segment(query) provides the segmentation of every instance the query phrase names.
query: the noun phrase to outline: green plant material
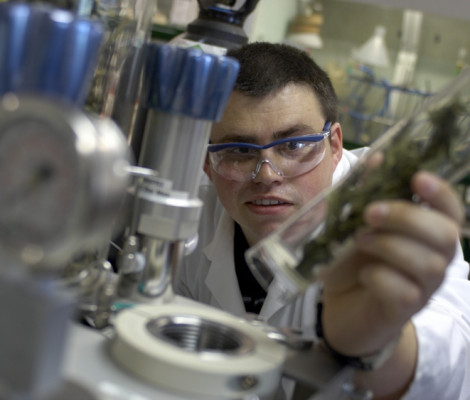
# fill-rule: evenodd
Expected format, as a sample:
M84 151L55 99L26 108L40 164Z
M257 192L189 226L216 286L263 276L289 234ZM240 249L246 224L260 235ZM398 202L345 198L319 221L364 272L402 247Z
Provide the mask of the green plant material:
M389 199L414 199L410 184L411 178L418 170L425 169L443 175L442 167L461 168L463 162L468 164L467 157L463 160L454 157L453 152L455 145L462 142L462 135L468 136L468 131L458 125L458 118L465 109L460 102L455 101L451 105L434 110L411 119L382 147L382 161L376 166L368 168L366 163L326 197L328 208L322 233L309 242L304 247L303 257L296 269L299 274L309 281L315 280L315 274L318 266L324 266L331 262L337 248L353 235L356 230L364 224L363 211L367 204L373 201ZM371 153L378 154L373 149Z

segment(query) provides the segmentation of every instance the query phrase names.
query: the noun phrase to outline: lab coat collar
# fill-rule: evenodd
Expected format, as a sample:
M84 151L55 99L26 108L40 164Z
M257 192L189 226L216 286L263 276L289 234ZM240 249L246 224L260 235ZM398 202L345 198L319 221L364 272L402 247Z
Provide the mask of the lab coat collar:
M220 307L224 310L239 316L243 316L245 311L239 287L234 264L233 249L234 222L224 209L222 213L212 241L209 245L205 247L204 252L210 263L207 275L205 280L205 284Z
M210 262L209 269L205 281L206 286L222 309L242 317L246 314L236 274L233 256L233 245L234 223L230 216L224 211L223 211L215 232L214 238L210 244L204 249L204 253ZM275 279L270 287L265 301L260 313L260 316L267 320L275 313L284 306L283 292Z
M267 321L278 311L286 305L286 295L285 291L279 281L275 278L271 284L269 288L268 293L262 308L260 312L260 317Z
M336 167L333 176L332 183L335 184L344 177L357 162L357 160L371 149L368 147L361 147L361 148L350 150L343 149L342 157L340 161Z

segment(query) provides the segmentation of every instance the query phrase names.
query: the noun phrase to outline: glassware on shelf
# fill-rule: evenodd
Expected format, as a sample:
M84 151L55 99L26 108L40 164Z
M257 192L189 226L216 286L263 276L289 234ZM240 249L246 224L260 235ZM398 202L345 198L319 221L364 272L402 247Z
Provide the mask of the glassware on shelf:
M150 42L152 18L156 10L156 3L152 0L124 0L119 2L104 0L95 0L95 8L97 19L103 24L105 31L105 37L97 67L94 73L92 86L89 92L86 104L87 110L96 114L113 119L127 136L131 132L141 89L141 76L144 64L146 44Z

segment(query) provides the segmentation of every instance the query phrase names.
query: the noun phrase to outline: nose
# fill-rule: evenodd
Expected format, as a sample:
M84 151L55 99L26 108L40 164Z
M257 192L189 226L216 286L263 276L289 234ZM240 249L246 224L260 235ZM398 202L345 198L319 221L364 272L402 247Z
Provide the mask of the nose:
M272 164L270 160L266 159L260 159L257 164L251 175L251 180L256 183L270 183L281 180L283 176L281 172Z

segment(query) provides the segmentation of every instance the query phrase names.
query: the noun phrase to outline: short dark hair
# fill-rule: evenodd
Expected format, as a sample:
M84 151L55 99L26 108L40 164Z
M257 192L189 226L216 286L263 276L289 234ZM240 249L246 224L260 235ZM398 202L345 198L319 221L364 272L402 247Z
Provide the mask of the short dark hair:
M282 88L291 83L298 84L305 84L313 90L321 106L326 121L336 122L338 118L338 112L337 97L330 79L325 71L304 51L292 46L284 44L263 42L254 42L228 51L227 55L238 60L240 64L240 70L234 88L245 95L253 97L263 97Z

